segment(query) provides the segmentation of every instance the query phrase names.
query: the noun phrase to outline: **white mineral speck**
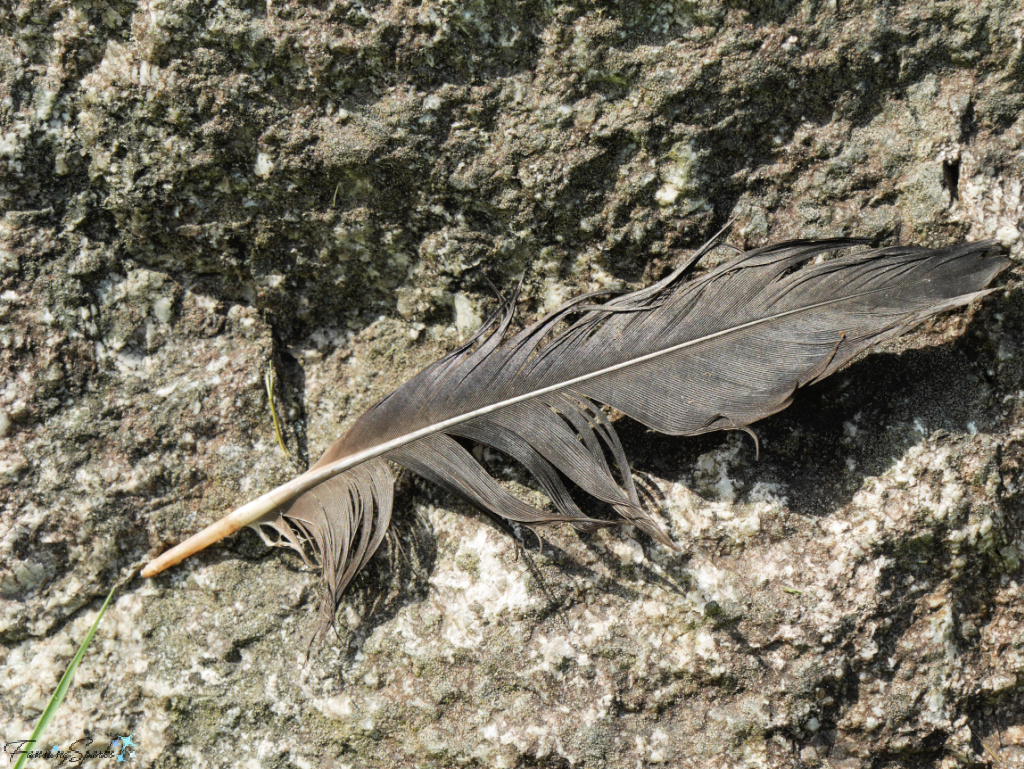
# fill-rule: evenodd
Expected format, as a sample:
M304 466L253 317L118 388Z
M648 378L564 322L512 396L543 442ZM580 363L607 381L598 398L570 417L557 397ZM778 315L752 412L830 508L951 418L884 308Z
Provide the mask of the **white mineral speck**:
M678 198L680 191L677 187L671 184L665 184L655 193L655 198L658 204L665 207L672 205Z
M254 168L254 173L258 176L264 179L268 178L273 171L274 165L272 161L268 155L262 152L257 155L256 162Z
M482 319L470 299L462 292L454 293L455 323L460 339L464 339L470 336L478 329L482 322Z
M997 230L994 237L1006 248L1010 248L1020 240L1020 233L1016 227L1012 225L1004 225Z
M20 140L18 135L14 131L4 134L0 134L0 157L14 157L19 154L20 146Z
M167 324L171 318L171 309L172 303L170 297L161 297L154 302L152 310L154 316L162 323Z
M552 312L564 303L566 299L566 293L564 288L555 282L550 282L545 286L543 308L544 312Z

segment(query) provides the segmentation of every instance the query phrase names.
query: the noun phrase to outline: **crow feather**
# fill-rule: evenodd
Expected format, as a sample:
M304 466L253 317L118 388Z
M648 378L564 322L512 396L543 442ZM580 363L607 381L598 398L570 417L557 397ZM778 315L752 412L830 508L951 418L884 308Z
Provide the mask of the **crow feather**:
M966 304L986 294L993 278L1010 265L992 241L935 249L902 246L853 252L825 260L824 255L865 245L861 239L794 240L750 251L697 277L693 265L715 244L714 240L667 277L652 286L600 302L596 295L581 296L518 333L511 333L516 293L468 343L444 356L367 410L306 474L235 512L232 524L221 523L220 537L244 524L255 524L271 543L291 547L322 568L327 588L322 606L322 629L330 623L344 589L377 549L389 525L394 483L387 461L403 466L503 519L530 526L565 522L583 530L607 523L585 516L569 491L572 485L611 507L621 521L632 523L666 546L674 545L639 500L621 442L601 406L611 407L659 432L687 436L723 429L743 429L789 405L797 389L827 377L870 346L903 333L937 313ZM554 509L537 509L499 484L457 438L489 445L524 465L550 497ZM146 567L148 576L184 557L184 549Z

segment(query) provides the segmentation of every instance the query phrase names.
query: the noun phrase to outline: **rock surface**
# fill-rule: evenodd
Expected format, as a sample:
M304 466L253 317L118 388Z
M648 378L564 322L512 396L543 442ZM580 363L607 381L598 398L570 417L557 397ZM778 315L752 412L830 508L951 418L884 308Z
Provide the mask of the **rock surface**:
M0 716L4 741L25 739L110 587L153 554L304 467L365 407L473 330L494 304L488 281L507 288L525 271L524 318L581 291L647 283L733 216L732 244L749 247L789 237L887 234L928 245L996 236L1020 263L1024 208L1024 9L1001 0L699 2L381 1L15 0L0 16L0 527ZM895 767L1024 766L1024 296L1017 268L979 308L940 319L801 395L791 409L760 424L761 461L742 434L675 440L620 425L636 473L663 496L663 521L683 550L675 554L627 531L547 531L545 548L517 558L516 543L458 501L411 477L400 481L393 538L351 589L334 634L304 661L316 614L318 576L247 531L154 581L125 582L46 737L47 745L133 733L140 765L158 767ZM288 459L276 444L264 381L274 369Z

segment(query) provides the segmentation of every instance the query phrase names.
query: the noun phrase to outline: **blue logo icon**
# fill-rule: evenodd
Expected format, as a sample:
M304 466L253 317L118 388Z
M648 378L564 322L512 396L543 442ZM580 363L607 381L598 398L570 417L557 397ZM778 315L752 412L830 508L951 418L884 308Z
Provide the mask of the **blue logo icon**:
M133 732L126 737L118 737L110 741L112 748L116 750L116 757L118 762L130 761L135 758L136 754L134 748L136 746L133 740ZM118 742L120 744L115 747Z

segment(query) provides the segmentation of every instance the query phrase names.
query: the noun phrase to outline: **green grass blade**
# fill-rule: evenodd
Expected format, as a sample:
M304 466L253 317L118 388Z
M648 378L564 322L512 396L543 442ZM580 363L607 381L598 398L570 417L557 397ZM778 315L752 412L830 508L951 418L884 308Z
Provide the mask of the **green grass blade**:
M34 750L41 739L48 725L53 718L62 702L73 679L76 670L92 640L116 589L116 584L110 591L100 610L98 615L60 681L35 727L30 737L31 742L27 743L25 747L26 752L21 753L18 760L13 769L21 769L27 761L29 753Z
M268 396L268 400L269 406L272 416L276 439L282 451L286 457L290 459L291 455L284 441L281 431L275 403L274 393L276 381L276 376L273 367L269 366L265 375L265 384Z

